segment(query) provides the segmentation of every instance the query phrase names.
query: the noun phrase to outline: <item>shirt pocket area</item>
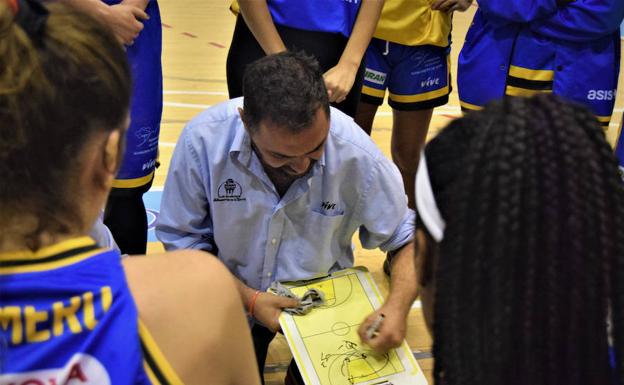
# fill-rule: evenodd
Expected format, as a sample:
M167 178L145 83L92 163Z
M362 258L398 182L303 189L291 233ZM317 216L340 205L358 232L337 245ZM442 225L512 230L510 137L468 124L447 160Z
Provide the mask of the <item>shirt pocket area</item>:
M328 215L315 211L310 211L302 225L301 237L298 242L299 248L298 253L300 266L312 275L321 273L326 274L342 254L341 247L342 239L344 235L341 228L346 217L342 214L334 215Z

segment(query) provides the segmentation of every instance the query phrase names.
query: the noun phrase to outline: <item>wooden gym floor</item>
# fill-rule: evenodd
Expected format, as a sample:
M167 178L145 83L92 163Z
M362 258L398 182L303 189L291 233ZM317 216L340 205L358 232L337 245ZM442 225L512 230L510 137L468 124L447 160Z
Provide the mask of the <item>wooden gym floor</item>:
M204 109L228 99L225 72L225 64L235 20L234 16L228 11L229 2L220 0L189 0L183 1L159 0L163 25L163 43L164 107L160 137L160 157L161 165L157 172L152 190L145 197L152 227L159 208L159 200L173 150L179 135L186 122ZM407 339L429 382L433 383L431 376L433 365L431 354L431 340L426 330L420 310L420 302L416 301L410 314ZM278 336L270 348L265 377L267 385L283 384L284 370L292 357L284 339ZM363 250L354 238L356 245L356 264L367 266L384 293L388 290L388 282L381 269L385 255L379 250ZM376 116L372 138L389 157L392 116L389 107L384 104ZM454 18L452 61L452 75L456 78L456 58L475 10L474 6L465 13L457 13ZM452 119L461 116L457 94L454 90L448 105L435 109L429 133L430 137L434 135ZM621 76L615 114L608 133L609 138L613 143L622 115L624 82ZM162 245L156 241L152 229L150 235L149 252L162 251Z

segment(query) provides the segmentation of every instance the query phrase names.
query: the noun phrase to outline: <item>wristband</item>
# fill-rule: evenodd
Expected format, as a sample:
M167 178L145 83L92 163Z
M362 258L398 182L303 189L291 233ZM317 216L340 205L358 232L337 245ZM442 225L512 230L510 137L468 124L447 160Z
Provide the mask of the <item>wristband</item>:
M256 301L258 297L261 292L260 290L256 290L255 292L250 299L247 306L248 310L248 312L253 318L254 316L254 308Z

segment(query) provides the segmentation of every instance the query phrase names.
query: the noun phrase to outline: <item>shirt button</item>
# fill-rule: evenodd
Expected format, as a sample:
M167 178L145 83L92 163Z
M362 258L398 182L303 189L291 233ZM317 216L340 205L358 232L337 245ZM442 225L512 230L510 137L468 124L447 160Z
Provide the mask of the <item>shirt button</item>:
M271 244L274 245L275 245L277 241L276 240L274 237L271 241Z
M267 277L271 277L272 275L271 271L270 273L269 271L267 274Z

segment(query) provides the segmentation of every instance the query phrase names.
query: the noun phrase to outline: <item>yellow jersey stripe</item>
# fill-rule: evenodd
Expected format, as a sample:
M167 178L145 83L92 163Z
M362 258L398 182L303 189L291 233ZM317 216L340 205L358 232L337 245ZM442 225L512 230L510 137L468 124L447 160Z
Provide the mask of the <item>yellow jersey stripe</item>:
M143 322L139 319L138 326L139 334L144 352L144 357L145 363L149 366L153 376L158 377L157 372L163 377L165 381L159 380L158 384L184 385L182 381L171 366L160 349L159 348Z
M25 250L6 252L0 253L0 261L5 260L34 260L46 258L58 254L70 251L70 250L87 246L95 245L95 241L91 238L87 236L70 239L50 246L44 247L36 251Z
M57 261L44 263L34 263L22 266L0 266L0 276L3 275L25 273L38 272L56 269L78 263L104 251L108 249L101 248L93 250Z
M425 93L413 95L400 95L389 93L389 98L395 102L406 103L418 102L425 101L438 98L447 95L449 91L448 85L444 87L437 90L431 91Z
M534 70L522 67L515 66L511 65L509 71L509 75L514 77L521 78L528 80L543 81L554 81L554 71L550 70Z
M597 120L603 123L609 123L612 117L611 115L609 116L600 116L596 115Z
M513 96L517 96L530 97L535 95L539 93L552 93L552 90L540 90L542 91L526 89L512 86L507 86L506 89L506 95Z
M364 85L361 92L369 96L383 98L385 97L385 90L381 90L377 89Z
M151 173L143 177L132 179L115 179L113 182L112 187L117 188L131 188L140 187L145 185L150 182L154 175L154 170Z
M160 382L153 372L150 366L147 361L143 360L143 366L146 373L152 385L165 385Z
M465 102L460 100L460 106L465 109L469 110L478 111L483 109L483 107Z

